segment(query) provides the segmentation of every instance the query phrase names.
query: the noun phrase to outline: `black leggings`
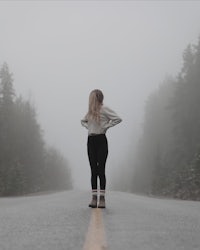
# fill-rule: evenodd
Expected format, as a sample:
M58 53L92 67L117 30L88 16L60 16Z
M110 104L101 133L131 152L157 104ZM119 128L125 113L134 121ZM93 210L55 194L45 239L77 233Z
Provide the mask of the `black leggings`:
M98 134L100 135L96 135L88 136L87 148L88 152L88 156L90 164L91 170L91 183L92 189L97 189L97 178L99 175L100 183L100 188L101 190L105 190L106 185L105 168L107 158L108 154L108 146L107 139L105 134Z

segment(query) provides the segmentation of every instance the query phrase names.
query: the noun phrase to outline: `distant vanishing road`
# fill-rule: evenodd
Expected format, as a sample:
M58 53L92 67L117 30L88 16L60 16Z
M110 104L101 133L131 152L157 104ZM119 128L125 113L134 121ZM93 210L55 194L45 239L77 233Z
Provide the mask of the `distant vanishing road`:
M108 192L107 197L107 207L105 210L88 208L88 203L90 200L90 193L77 191L66 191L46 195L9 198L0 198L0 250L106 250L189 250L200 249L200 202L182 201L150 198L121 192Z

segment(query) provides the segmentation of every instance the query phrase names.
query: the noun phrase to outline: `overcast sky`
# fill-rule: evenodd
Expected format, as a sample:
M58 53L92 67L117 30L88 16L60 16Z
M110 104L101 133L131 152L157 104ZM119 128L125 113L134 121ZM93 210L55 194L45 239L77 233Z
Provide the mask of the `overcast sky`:
M167 74L174 76L178 73L181 67L183 51L189 43L197 43L200 32L200 1L195 1L0 1L0 66L4 62L8 63L10 70L14 75L14 87L18 95L22 94L24 98L29 98L36 108L38 115L38 120L44 132L45 139L48 144L56 147L66 156L72 170L75 188L90 189L90 172L86 150L87 130L80 125L80 121L87 111L89 94L92 89L98 88L103 91L105 98L104 103L116 111L122 117L123 122L107 132L109 144L109 156L107 164L108 183L113 174L119 168L126 168L126 160L133 146L137 139L141 129L145 101L150 93L155 90L164 79Z

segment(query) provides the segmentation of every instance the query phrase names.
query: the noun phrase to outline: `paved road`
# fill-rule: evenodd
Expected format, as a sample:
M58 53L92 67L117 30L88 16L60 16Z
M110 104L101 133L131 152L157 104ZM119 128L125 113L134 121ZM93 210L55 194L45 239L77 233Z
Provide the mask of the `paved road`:
M107 239L110 250L170 250L200 250L200 202L183 201L149 198L141 196L132 195L127 193L113 193L108 196L110 201L109 206L104 215L104 222L106 230Z
M109 192L107 195L107 207L105 210L95 209L91 209L87 207L90 196L89 192L69 191L37 196L29 196L18 198L0 198L0 250L79 250L83 249L88 238L88 227L93 234L99 234L99 230L105 229L105 232L101 233L105 238L107 249L112 250L168 250L191 250L200 249L200 202L155 199L126 193L116 192ZM105 226L100 229L96 230L98 223ZM91 249L106 249L99 243L99 247ZM91 227L91 221L95 222Z

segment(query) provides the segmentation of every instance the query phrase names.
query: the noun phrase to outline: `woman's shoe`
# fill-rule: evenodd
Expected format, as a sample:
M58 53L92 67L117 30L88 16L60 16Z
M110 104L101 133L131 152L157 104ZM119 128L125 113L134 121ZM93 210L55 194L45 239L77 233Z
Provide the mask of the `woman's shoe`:
M105 197L104 196L100 196L99 203L98 204L98 208L105 208L106 207L105 202Z
M89 203L89 207L93 208L97 208L97 195L93 195L92 198L92 200L90 204Z

